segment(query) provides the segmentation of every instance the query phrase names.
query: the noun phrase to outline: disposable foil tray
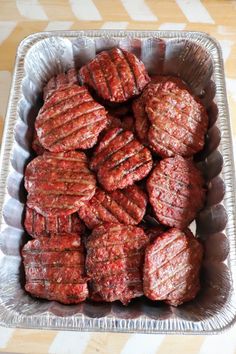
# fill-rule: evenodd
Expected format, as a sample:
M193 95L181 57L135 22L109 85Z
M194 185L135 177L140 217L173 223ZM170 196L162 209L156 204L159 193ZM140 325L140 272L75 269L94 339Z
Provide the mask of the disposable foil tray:
M234 290L236 281L236 244L234 167L229 115L228 111L221 51L216 41L204 33L194 32L153 31L60 31L38 33L31 35L21 42L18 49L3 137L0 162L0 209L1 213L0 236L1 257L0 264L0 325L9 327L54 329L61 330L104 331L122 332L203 334L218 332L234 323L236 315L236 298ZM196 95L200 97L207 109L211 121L204 149L196 158L208 182L208 190L206 206L196 221L196 231L198 236L204 240L205 248L205 256L202 274L202 289L195 300L175 308L158 302L153 302L143 297L134 300L126 307L117 302L108 304L86 302L79 305L67 306L58 303L35 299L24 292L20 249L26 238L22 225L26 194L23 184L23 172L26 165L32 158L31 144L34 121L42 101L42 88L52 76L73 66L79 67L95 56L97 52L115 46L124 48L134 53L141 58L150 74L175 75L186 81Z

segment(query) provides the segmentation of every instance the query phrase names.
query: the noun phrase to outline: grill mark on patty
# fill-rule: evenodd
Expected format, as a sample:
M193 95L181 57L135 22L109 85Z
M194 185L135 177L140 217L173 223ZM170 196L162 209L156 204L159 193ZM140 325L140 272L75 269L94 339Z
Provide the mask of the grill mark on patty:
M26 270L30 268L38 270L37 269L43 270L44 268L51 269L61 269L63 270L64 268L77 269L81 272L84 271L81 269L76 268L79 266L83 266L84 264L84 262L78 263L73 263L73 265L65 264L66 265L56 264L44 263L34 262L30 262L25 265Z
M161 127L154 124L153 123L150 129L152 129L158 133L160 131L162 131L166 135L170 137L170 141L176 140L174 141L178 142L178 145L182 145L182 148L185 147L184 149L186 150L187 149L188 154L193 154L196 152L191 147L186 144L181 140L179 140L168 132L168 130L161 128ZM171 146L170 147L168 143L168 148L172 149L173 152L178 155L179 151L178 150L174 144Z
M142 199L140 204L138 204L137 200L134 198L133 197L133 191L121 190L119 190L119 193L126 198L124 199L126 199L139 209L142 210L143 207L146 207L146 198L142 193L140 189L140 193L139 198ZM134 191L135 194L137 192L135 191ZM141 204L142 202L143 204L142 206ZM139 191L137 191L138 192L139 194ZM141 194L141 198L140 196Z
M47 191L40 189L36 191L40 192L43 195L56 196L54 195L65 196L72 196L76 197L86 195L87 193L90 189L84 189L83 191L79 192L71 192L68 190L64 191L64 193L60 192L62 191L53 190L55 191L50 191L50 193ZM47 206L47 203L45 203L45 206ZM59 208L59 206L55 207L58 208Z
M46 145L50 147L57 144L64 139L78 132L84 128L92 127L96 124L103 121L106 121L106 116L102 116L95 120L95 116L93 122L79 126L72 130L67 134L61 135L59 137L55 136L55 140L49 144ZM66 127L67 123L70 124L71 124L72 121L79 120L83 116L96 112L104 108L100 108L98 109L94 109L93 111L87 112L81 115L74 118L69 122L63 124L56 128L56 129L64 127ZM81 141L82 141L86 140L94 135L93 131L89 136L83 139L82 137ZM47 134L43 136L43 139L47 136L50 134Z
M47 104L48 98L52 96L51 95L55 93L56 92L54 92L56 88L56 84L54 84L54 86L49 88L48 93L46 97L47 97L47 100L45 101ZM71 90L71 86L72 86L76 85L74 84L70 85L69 87L65 85L59 87L58 90L61 92L67 91L68 93L68 90ZM44 111L45 106L44 106L41 108L41 112L45 112ZM86 90L82 91L80 91L80 95L82 93L86 93ZM77 88L81 88L81 86L77 86L76 84ZM59 105L61 101L59 101L58 103ZM75 95L76 95L79 93L77 92ZM62 102L64 100L63 98ZM72 90L73 92L73 87ZM56 106L56 103L55 104Z
M169 131L168 129L174 130L173 129L173 127L174 125L174 128L178 129L178 132L176 133L179 133L179 131L178 127L180 127L187 132L186 134L185 132L184 137L178 137L175 133L175 136L173 132L171 134L176 140L180 141L179 139L187 146L197 151L199 143L195 141L194 140L195 137L198 137L199 141L202 142L203 140L203 136L200 137L195 133L193 133L189 132L189 130L182 126L175 120L167 119L169 118L165 117L165 122L158 120L159 121L152 124L158 127L156 128L160 128L160 129L165 131ZM166 124L169 122L173 125L172 127L170 128L166 128L165 130ZM185 139L185 138L187 134L189 138ZM192 140L192 142L188 141L186 140ZM182 140L184 139L185 141Z
M174 106L175 111L176 111L187 118L187 120L191 120L195 123L202 123L202 118L198 119L194 119L194 118L198 118L200 116L195 114L197 108L199 113L201 113L201 109L199 109L199 103L195 101L193 97L188 96L188 102L189 104L189 100L194 103L194 110L191 112L194 113L194 114L193 116L185 112L184 109L186 107L183 107L183 110L180 108L178 106L180 99L185 102L186 98L186 95L183 95L183 91L176 93L172 93L172 91L164 91L160 86L158 91L162 90L161 91L161 95L157 99L157 95L153 94L150 96L152 100L154 95L155 95L155 102L157 102L161 103L167 97L167 101L169 105L171 105L170 109L169 110L165 110L164 113L168 113L173 106L173 103L168 100L171 97L175 99L176 99L178 94L179 101ZM187 92L187 90L184 91ZM192 105L191 108L193 108Z
M53 154L53 158L50 152L49 154L46 155L46 156L48 159L59 160L67 162L69 161L73 162L77 162L81 164L83 164L84 167L86 167L86 157L82 156L79 158L74 158L61 156L58 154ZM50 163L52 163L55 161L50 161Z
M138 164L137 164L134 166L128 171L124 171L123 177L124 177L144 166L147 164L150 164L148 163L152 162L151 157L150 160L142 161Z
M171 150L170 146L168 149L164 144L163 146L162 141L155 136L155 143L158 143L158 147L160 147L162 151L164 151L166 156L173 156L173 154L176 154ZM149 144L151 148L155 151L156 149L155 145L152 140L151 143L149 140Z
M115 213L116 208L115 208L108 204L110 203L108 202L109 203L103 202L101 204L105 209L109 211L112 216L117 220L122 223L123 219L122 216L119 215L119 213ZM133 220L133 222L137 222L136 221L129 212L129 211L126 210L125 207L120 204L116 199L112 198L112 200L118 207L122 212L123 213L125 213L128 217L129 218Z
M147 242L147 238L146 234L140 234L136 235L131 231L128 233L124 234L124 233L120 234L122 231L117 235L118 234L108 234L106 233L103 235L96 235L95 239L90 239L88 243L90 249L103 247L102 248L118 247L124 245L127 247L135 249L137 247L138 247L144 243ZM120 224L124 227L130 226L135 227L134 225L124 225ZM109 237L105 238L104 239L104 235ZM121 237L124 236L123 238Z
M100 165L105 163L109 158L122 149L128 144L134 140L134 138L133 134L129 136L127 140L123 141L122 140L122 145L117 149L116 150L111 152L106 155L104 159L100 162L96 168L98 170ZM94 156L95 158L96 159L100 154L103 155L102 157L104 157L104 150L106 149L106 147L100 151L99 152L98 154ZM108 144L109 144L117 137L124 133L122 129Z
M133 78L134 84L134 93L136 94L138 90L137 88L139 87L138 84L136 76L131 63L130 62L127 54L121 50L120 49L121 54L125 60L126 63L129 68Z
M168 209L172 208L178 211L174 213L174 217L172 213L171 216L167 216L165 211L164 213L162 210L162 208L158 209L158 217L168 217L173 221L177 221L175 222L182 223L187 221L185 220L183 220L183 216L185 216L189 213L188 210L186 211L185 212L186 208L178 208L177 206L170 204L172 203L164 202L159 203L162 204L161 207L166 206L167 206ZM192 210L191 209L191 214L193 214Z
M189 196L181 194L181 192L180 191L176 192L173 190L168 189L163 187L159 185L156 185L155 189L153 190L156 192L158 190L165 192L170 192L175 196L184 198L185 200L182 201L185 202L188 197L189 199ZM152 199L151 196L150 199Z
M168 242L166 245L165 244L161 250L160 251L157 247L154 251L152 251L151 255L148 256L149 262L152 260L152 263L155 264L155 268L161 269L160 268L162 267L171 260L172 260L172 257L170 258L168 258L168 253L172 254L170 255L172 256L173 252L177 252L176 251L176 244L177 246L177 251L178 253L183 251L184 249L188 250L189 249L188 246L189 246L185 239L182 238L180 234L179 236L172 241ZM156 263L153 259L158 256L158 261L163 258L163 253L164 255L164 260L160 265L159 262L157 267L157 261ZM177 255L175 254L173 257L174 257ZM152 270L152 267L148 267L151 268ZM174 247L174 251L173 250ZM166 258L167 256L167 260Z
M165 115L165 123L170 122L173 126L174 124L176 129L177 128L179 133L179 131L178 127L180 127L182 130L181 134L182 133L183 135L183 129L186 133L184 135L184 139L186 136L189 138L185 139L185 144L193 148L194 149L198 148L199 143L198 141L199 141L202 142L203 140L203 136L198 136L200 135L196 132L198 131L193 132L189 131L189 129L185 128L190 126L188 125L185 127L182 125L175 119L171 120L169 117L168 119ZM165 126L165 124L162 119L162 121L158 120L158 124L156 123L154 123L155 125L160 126ZM198 139L199 140L197 141L193 139L197 137ZM175 138L178 139L178 136L174 135ZM186 141L188 140L192 140L192 142ZM180 139L182 139L181 137Z
M162 251L167 248L168 245L172 244L172 243L177 241L177 240L182 238L181 234L180 233L176 233L175 236L175 238L173 238L173 236L167 241L163 247L159 248L158 247L156 252L158 252L158 253Z
M90 190L92 188L86 188L88 185L88 181L83 181L83 180L80 182L72 182L74 181L66 182L62 182L60 183L64 183L63 186L60 187L56 189L56 188L49 191L44 189L42 185L42 184L37 186L35 189L34 193L29 193L30 195L34 195L37 193L36 192L44 194L52 195L56 194L63 195L72 195L76 196L84 193L85 192ZM78 183L77 187L79 186L80 191L76 191L74 187L73 189L75 183ZM55 181L55 183L59 183L61 182ZM72 191L70 190L71 188L72 190ZM82 188L83 186L83 190Z
M55 248L57 247L47 248L43 249L43 253L42 250L43 245L39 245L39 248L28 248L30 249L24 248L23 251L23 255L37 255L45 253L60 253L71 252L75 252L75 251L82 255L83 255L83 250L82 246L69 246L65 246L65 248L61 249ZM60 241L59 239L58 241Z
M106 52L108 56L110 59L112 66L114 67L117 74L117 77L119 80L120 87L122 88L123 97L124 101L126 98L126 94L124 88L123 83L121 79L120 73L116 64L115 63L114 59L113 61L112 51L108 51Z
M112 258L108 258L103 260L99 260L99 261L92 259L89 258L89 261L86 262L86 268L90 267L90 270L93 270L94 267L92 266L95 264L106 264L112 263L116 261L129 260L131 259L135 261L139 258L143 257L141 256L143 255L139 253L146 247L143 244L142 247L136 249L130 252L129 254L125 253L119 255ZM88 257L92 257L89 254L88 252ZM127 268L123 269L126 270L126 269Z
M131 204L138 209L141 214L143 211L143 206L145 209L146 205L142 206L138 205L134 199L133 200L131 195L130 197L130 193L127 194L122 190L117 191L126 199L126 203L125 201L124 203L120 201L118 202L117 198L112 197L115 201L129 216L133 214L130 213L130 210L126 208L127 206L127 202ZM125 192L127 193L127 191ZM132 209L131 210L132 212ZM135 222L135 219L134 220Z
M153 178L153 182L154 182L156 186L158 182L158 180L164 180L162 179L169 181L173 181L173 183L181 188L179 191L180 193L182 188L185 190L192 190L193 188L193 186L191 182L187 183L187 182L181 180L177 180L177 179L172 177L168 175L162 170L161 170L155 173L155 181ZM177 173L180 174L181 172ZM172 170L171 173L173 173ZM173 189L170 190L173 191ZM183 196L185 196L184 193ZM166 168L165 169L166 171Z
M183 253L189 250L189 248L188 247L184 247L182 248L181 248L179 252L172 256L171 258L167 259L162 263L160 265L158 264L157 268L152 270L153 271L149 271L148 274L149 278L152 274L159 272L160 268L161 268L167 265L168 264L172 264L174 259L177 257L178 257ZM160 252L155 252L151 255L153 256L157 254L158 253Z
M184 290L180 288L182 288L183 284L187 284L191 286L191 290L188 289L188 292L185 291L185 295L184 298L189 296L189 292L191 293L191 291L197 287L198 288L200 284L198 270L199 272L199 268L197 264L197 272L196 271L195 267L196 265L192 264L187 266L189 266L189 268L188 270L185 274L185 276L187 272L187 279L184 279L183 281L183 276L179 278L180 282L181 283L175 284L175 288L168 292L166 300L169 300L174 299L172 300L176 299L174 298L169 297L172 293L177 292L180 290ZM199 261L199 260L200 259L196 260Z
M137 254L133 260L131 257L118 258L111 261L97 262L96 263L96 268L90 267L86 264L86 267L89 278L91 276L93 280L100 279L104 272L107 276L111 275L110 276L128 272L131 270L136 270L138 271L141 267L141 262L143 255ZM123 261L127 259L128 265L122 263L122 267L123 268L119 267L116 269L114 269L114 262L116 265L117 261L118 263ZM101 264L101 268L100 270L100 266ZM110 270L110 266L112 266L111 268ZM109 272L108 270L107 268L109 268ZM139 255L140 257L137 256Z
M168 202L169 198L165 195L158 195L158 202L162 203L182 211L182 210L186 209L186 204L189 205L189 198L185 196L183 198L180 202L181 203L181 206L177 205L176 199L177 198L175 198L173 203L169 201ZM161 190L166 191L171 192L171 191L164 188ZM176 204L172 204L175 202ZM183 207L182 205L183 203L184 205ZM153 199L152 197L151 199Z
M116 170L121 165L125 162L131 159L135 156L142 152L142 151L146 149L145 148L144 146L140 145L139 148L136 149L136 151L134 151L129 154L124 154L126 155L122 157L121 160L117 161L114 166L110 167L109 170ZM123 148L125 148L127 147L129 143L127 143ZM133 140L130 143L131 143L135 140Z
M138 235L138 237L131 237L134 235L129 235L126 240L121 238L119 241L113 241L112 237L112 233L110 234L106 234L111 237L111 240L108 241L108 240L101 239L99 244L97 246L94 241L100 236L97 236L96 234L95 240L90 238L87 243L87 246L91 249L103 247L121 246L130 242L127 240L132 240L132 242L140 241L141 242L145 242L148 236ZM126 225L121 225L124 226ZM144 238L141 238L142 237Z
M107 88L108 88L108 90L110 98L113 97L112 91L109 80L108 81L107 76L100 61L100 59L99 55L95 57L95 59L98 63L101 71L105 80ZM98 87L97 85L96 87Z
M47 104L50 99L51 98L48 98L45 105L41 108L40 113L43 117L42 119L44 124L45 123L52 117L53 119L54 117L62 114L72 107L68 107L75 99L75 98L87 93L88 97L86 101L83 101L83 103L87 103L93 100L89 94L87 90L84 90L79 92L78 91L70 96L67 95L67 96L60 100L56 100L58 101L53 104L51 104L49 108L47 105ZM65 102L69 103L64 105L61 108L66 107L65 111L55 112L55 108L63 104ZM46 120L44 116L50 111L54 112L54 115L52 115L47 119ZM68 92L68 87L63 88L65 89L58 89L59 92L62 93L60 92L67 90ZM49 96L51 97L52 95L56 95L55 91Z
M97 84L95 79L94 78L93 71L90 70L90 66L89 64L84 67L87 71L89 75L90 79L93 84L95 90L97 90Z
M152 290L154 290L156 289L168 281L169 281L174 278L177 274L181 274L183 275L179 278L182 279L187 275L183 273L185 270L189 270L189 271L193 269L193 266L188 264L184 264L184 266L176 269L174 273L171 273L171 276L168 276L163 279L162 278L160 282L156 282L156 284L154 285L152 285ZM168 289L169 292L162 294L164 293L161 293L161 297L166 297L172 289Z
M112 143L114 139L123 133L123 129L121 128L113 128L113 133L111 137L110 135L108 139L106 134L105 139L101 140L100 144L97 148L95 152L95 157L99 156L104 150L108 148L110 143Z
M66 116L66 113L71 110L76 110L72 116L69 120L60 124L52 129L48 131L43 133L43 137L41 138L45 138L46 137L56 130L71 123L71 121L73 121L77 119L81 119L81 117L86 116L89 114L96 112L100 110L104 111L104 107L96 105L94 106L97 106L89 110L80 114L78 114L79 108L82 105L88 103L88 102L83 102L76 105L77 106L70 107L67 111L63 112L63 114L62 116L60 112L58 115L60 117ZM47 120L48 122L51 118L53 120L55 117L56 116L52 116ZM106 116L104 114L103 120ZM93 102L93 100L89 101L89 102ZM40 129L43 129L41 126ZM90 125L92 124L91 122Z

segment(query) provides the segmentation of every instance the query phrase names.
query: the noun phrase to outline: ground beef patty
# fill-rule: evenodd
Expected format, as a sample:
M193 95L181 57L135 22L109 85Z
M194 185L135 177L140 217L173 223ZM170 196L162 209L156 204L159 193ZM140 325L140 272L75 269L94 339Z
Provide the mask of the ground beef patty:
M76 84L78 84L78 73L76 69L74 68L72 68L67 71L68 72L62 73L61 73L51 78L46 85L43 90L43 99L46 100L53 92L59 88L66 86L70 86Z
M203 248L201 244L193 235L190 231L191 230L181 231L175 228L172 228L156 238L154 242L147 246L145 253L144 273L143 280L144 293L150 300L162 300L173 306L177 306L187 301L194 299L200 288L199 274L203 256Z
M152 157L150 151L142 145L139 141L135 139L133 133L130 131L125 131L121 128L115 128L108 131L104 137L103 137L95 151L90 165L91 169L97 171L98 180L107 191L111 191L117 189L122 189L144 178L150 171L152 167Z
M208 117L205 109L197 97L193 97L184 83L180 80L176 78L166 77L162 77L155 80L155 83L150 83L146 88L141 96L133 104L133 109L135 117L135 125L137 133L140 139L147 144L158 154L162 157L169 157L179 155L186 157L193 155L204 148L205 136L208 126Z
M79 74L82 83L87 85L95 90L99 96L108 101L115 102L123 102L141 93L141 92L150 80L150 79L144 65L134 54L118 48L113 48L113 49L99 53L94 59L80 69Z
M82 152L70 151L72 152L60 153L59 154L47 152L31 161L26 168L25 175L25 187L28 192L27 206L33 209L37 212L45 216L65 216L77 211L83 202L90 199L94 195L96 187L96 180L94 175L88 168L86 155Z
M164 159L157 164L147 182L147 188L150 202L158 221L165 225L182 229L186 228L189 224L196 216L197 212L203 207L205 199L204 181L201 174L192 161L191 161L178 156L177 157Z
M80 208L78 212L80 217L85 223L88 228L92 229L96 226L102 223L106 222L127 224L136 225L141 221L145 213L147 203L147 199L146 195L142 190L142 189L135 185L133 185L121 190L116 190L109 193L99 188L97 188L95 195L87 202Z
M66 233L74 233L81 234L84 230L84 226L76 213L64 216L50 216L46 217L38 213L34 210L30 208L26 207L26 211L25 215L24 226L29 235L35 238L48 236L49 238L53 234L60 235Z
M144 250L149 240L142 229L131 225L112 224L106 223L95 228L87 241L87 248L86 267L87 273L90 279L89 283L91 291L90 295L93 300L111 302L119 299L125 305L129 303L132 298L138 297L143 295L142 273Z
M54 152L60 152L78 149L86 149L90 148L96 144L99 133L105 128L108 123L108 120L106 112L103 106L102 106L94 100L85 87L80 87L76 85L61 87L55 91L47 98L36 119L35 126L39 140L43 147L48 150Z
M26 279L25 289L34 296L50 300L54 300L66 304L75 304L83 301L88 297L87 278L85 275L84 263L85 261L84 250L79 236L75 234L63 234L61 238L56 235L52 235L51 238L44 237L30 241L23 247L22 253Z

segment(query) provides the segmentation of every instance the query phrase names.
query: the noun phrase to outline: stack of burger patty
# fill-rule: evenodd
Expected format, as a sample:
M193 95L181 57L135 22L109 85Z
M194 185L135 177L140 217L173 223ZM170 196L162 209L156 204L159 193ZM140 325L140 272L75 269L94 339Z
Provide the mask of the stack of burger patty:
M75 304L86 300L112 302L118 300L126 305L134 298L144 295L151 300L160 301L176 306L193 299L200 289L200 273L203 254L203 245L187 228L204 206L206 193L205 182L193 159L194 155L203 149L208 126L208 119L206 111L200 100L192 94L190 88L178 78L167 76L150 77L143 63L132 53L119 48L113 48L102 52L78 70L73 68L50 79L44 88L44 103L36 118L32 146L35 156L25 169L25 187L28 193L24 221L25 230L32 238L23 247L22 254L26 278L25 290L33 296L68 304ZM155 221L155 225L149 222L150 218Z

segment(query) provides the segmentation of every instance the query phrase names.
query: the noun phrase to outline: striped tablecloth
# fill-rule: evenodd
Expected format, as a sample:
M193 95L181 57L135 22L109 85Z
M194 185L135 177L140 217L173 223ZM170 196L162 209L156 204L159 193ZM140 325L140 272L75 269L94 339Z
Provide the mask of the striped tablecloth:
M198 30L206 32L217 38L222 47L225 65L228 97L235 144L236 140L236 1L216 0L112 0L0 0L0 135L2 132L17 45L25 37L34 32L61 29L65 30L74 29L149 29L154 30L159 29ZM91 333L59 332L53 331L21 330L0 328L0 352L9 353L20 353L41 354L45 353L68 354L91 354L95 353L150 354L158 353L205 354L236 354L236 326L223 334L215 336L182 336Z

